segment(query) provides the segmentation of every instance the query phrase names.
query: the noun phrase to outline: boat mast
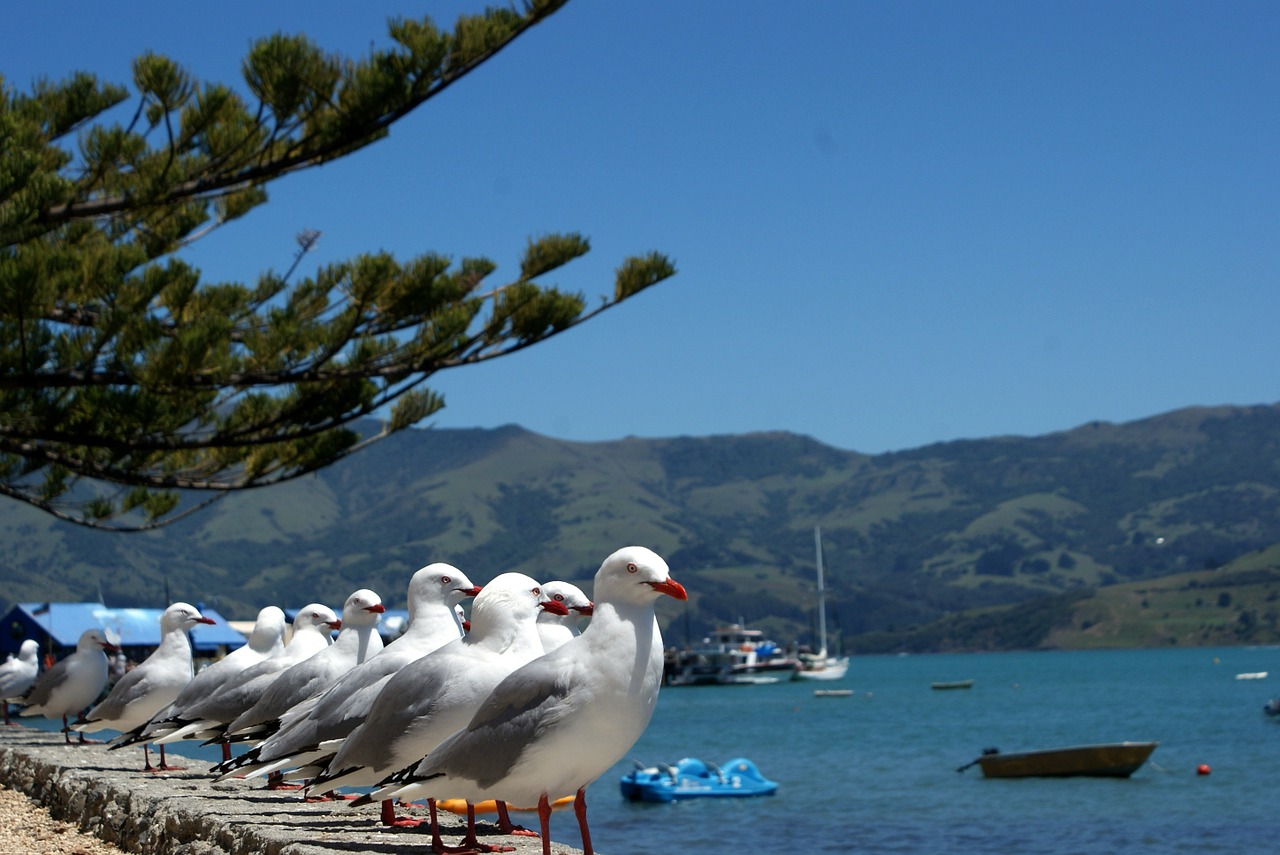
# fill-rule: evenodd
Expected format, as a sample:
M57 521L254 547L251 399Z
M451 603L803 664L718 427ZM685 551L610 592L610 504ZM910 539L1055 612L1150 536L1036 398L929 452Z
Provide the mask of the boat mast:
M817 579L819 634L820 649L819 656L825 659L828 655L827 650L826 618L825 609L825 591L821 534L820 527L815 525L815 542Z

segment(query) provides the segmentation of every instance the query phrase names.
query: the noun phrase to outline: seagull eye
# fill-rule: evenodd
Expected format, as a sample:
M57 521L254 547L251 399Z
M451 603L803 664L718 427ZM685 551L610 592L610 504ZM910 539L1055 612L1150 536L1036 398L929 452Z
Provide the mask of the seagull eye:
M452 582L452 578L446 575L441 577L441 583L446 585Z
M531 589L533 594L537 597L541 597L541 591L539 587L535 587Z
M559 602L563 602L565 598L564 595L558 594L557 593L554 597L555 600Z
M634 563L628 563L626 568L628 573L634 574L634 573L638 572L638 566Z

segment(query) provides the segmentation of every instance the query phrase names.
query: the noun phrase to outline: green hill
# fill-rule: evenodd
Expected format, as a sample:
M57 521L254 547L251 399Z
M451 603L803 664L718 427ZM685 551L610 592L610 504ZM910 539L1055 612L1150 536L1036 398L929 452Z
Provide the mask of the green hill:
M1280 406L1189 409L1126 424L1095 423L1052 435L952 442L871 457L785 433L584 443L557 441L519 429L406 431L330 469L274 488L231 495L201 514L154 533L121 535L72 527L16 503L0 503L0 562L4 603L103 596L109 604L159 605L167 585L172 597L205 602L232 616L250 616L264 604L339 603L354 587L371 586L392 606L402 606L408 575L430 561L449 561L480 583L508 569L544 579L588 580L605 554L628 542L648 545L662 553L692 596L687 609L665 603L661 615L673 644L703 633L716 622L741 619L782 641L807 640L814 622L813 527L823 527L830 623L851 648L890 640L970 609L986 621L994 607L1021 603L1005 622L1041 628L1048 615L1069 612L1078 643L1107 638L1108 616L1080 614L1085 602L1140 597L1120 593L1162 577L1189 579L1280 542ZM1156 635L1117 630L1114 639L1148 643L1208 641L1200 625L1217 616L1217 589L1187 616L1148 583L1146 612L1170 616ZM1028 646L1027 634L988 632L1002 646ZM1029 644L1066 644L1067 628ZM1252 594L1232 592L1231 603L1252 602ZM1265 629L1267 608L1257 607L1257 626ZM933 648L960 645L958 636Z

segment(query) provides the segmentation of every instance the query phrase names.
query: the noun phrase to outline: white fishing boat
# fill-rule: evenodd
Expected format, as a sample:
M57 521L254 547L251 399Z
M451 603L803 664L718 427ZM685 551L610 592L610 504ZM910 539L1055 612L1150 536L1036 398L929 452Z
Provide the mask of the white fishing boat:
M803 653L799 656L801 667L797 675L800 679L815 680L838 680L845 677L848 669L849 657L836 657L829 655L827 641L825 589L822 545L820 527L815 527L815 542L817 577L819 650L815 653Z
M672 686L705 685L758 685L793 680L802 665L796 658L791 657L775 642L765 639L761 631L746 628L739 624L731 624L717 629L700 644L678 653L674 670L668 674L667 683Z

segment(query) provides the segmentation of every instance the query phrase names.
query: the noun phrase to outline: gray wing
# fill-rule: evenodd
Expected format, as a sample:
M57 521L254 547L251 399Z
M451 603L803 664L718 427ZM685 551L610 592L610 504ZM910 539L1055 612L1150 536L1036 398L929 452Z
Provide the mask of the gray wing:
M394 742L387 734L401 735L410 730L415 721L429 719L456 668L465 666L465 660L450 653L429 661L424 659L398 672L389 679L372 704L367 716L347 737L332 765L334 770L353 764L382 768L391 762L394 752Z
M193 721L206 719L216 721L229 722L253 705L262 695L281 671L288 667L287 663L280 663L269 659L241 672L237 679L225 685L221 689L194 703L180 712L182 719Z
M50 701L53 691L67 680L67 667L68 657L59 661L51 668L39 675L35 684L22 701L24 705L32 707L41 707Z
M216 692L240 676L247 669L231 667L227 668L218 667L229 660L224 659L194 674L192 680L183 688L170 706L163 711L166 716L181 712L191 705Z
M491 786L507 775L520 759L527 746L558 726L573 682L572 664L549 657L542 657L517 670L498 685L465 728L447 739L416 768L414 776L427 777L439 771L446 771L449 775L473 780L485 787Z
M368 715L376 698L392 677L408 663L389 656L384 652L372 657L356 669L343 676L329 689L319 695L307 716L315 722L318 739L331 739L345 736ZM288 723L287 714L282 720Z
M103 720L114 720L122 715L130 700L146 693L149 688L149 670L139 667L124 674L116 683L109 694L85 716L90 721Z

